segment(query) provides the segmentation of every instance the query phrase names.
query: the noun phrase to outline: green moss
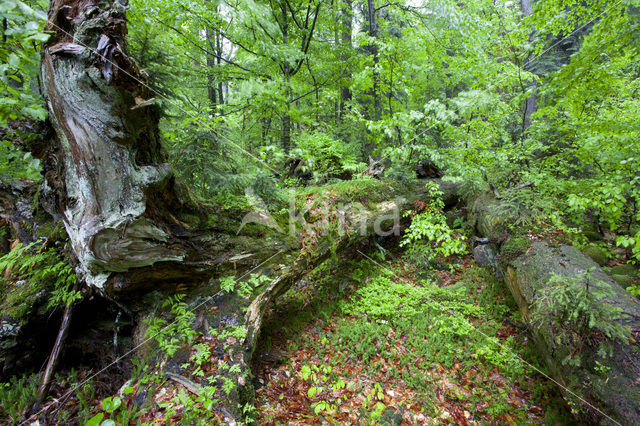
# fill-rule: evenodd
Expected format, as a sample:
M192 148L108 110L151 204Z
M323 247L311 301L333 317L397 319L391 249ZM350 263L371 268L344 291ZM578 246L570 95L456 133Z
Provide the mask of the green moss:
M328 185L304 188L296 193L296 200L297 204L306 202L308 198L319 201L344 202L364 201L368 203L375 203L386 200L394 195L396 182L390 181L385 181L370 179L357 179L359 180L343 181Z
M33 282L30 280L22 280L12 283L7 280L3 280L1 287L3 296L0 302L0 310L3 314L8 316L22 325L26 320L29 314L33 311L34 307L45 299L44 294L46 287L44 284L38 281Z
M606 249L594 245L590 245L583 250L583 252L598 264L602 266L606 264L609 258L609 254Z
M618 275L635 276L638 272L636 268L632 265L628 264L620 264L622 265L617 265L610 268L610 273L613 275Z
M615 274L611 276L614 280L624 288L628 287L629 286L633 283L634 280L631 276Z
M506 264L515 259L526 251L531 245L531 243L529 239L523 236L512 236L502 245L500 253L501 257L501 261Z

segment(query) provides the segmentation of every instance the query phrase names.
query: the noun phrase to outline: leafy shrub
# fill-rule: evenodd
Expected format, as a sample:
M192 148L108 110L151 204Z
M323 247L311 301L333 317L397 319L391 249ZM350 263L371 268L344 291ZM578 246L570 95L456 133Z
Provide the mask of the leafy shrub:
M184 295L176 295L163 302L162 307L165 308L169 307L171 315L174 318L170 321L156 317L147 318L143 321L148 325L145 335L145 339L153 339L157 342L159 350L171 357L184 343L192 343L198 333L191 327L195 319L195 314L191 311L186 303L182 301Z
M42 29L47 17L45 11L34 9L24 2L19 0L4 0L0 5L0 18L4 23L3 39L0 45L0 86L0 127L6 126L7 120L13 120L24 117L43 121L47 117L47 113L36 87L39 63L37 44L47 40L49 36Z
M26 153L19 150L14 144L7 140L0 140L0 181L10 182L19 179L25 179L36 180L40 178L40 162L31 155L31 153Z
M422 209L419 213L407 212L404 216L412 216L412 221L400 245L409 247L408 254L426 266L438 255L447 256L454 254L465 254L466 248L464 237L457 237L447 223L443 212L444 204L441 198L442 193L436 183L430 182L427 185L430 200L425 204L421 205Z

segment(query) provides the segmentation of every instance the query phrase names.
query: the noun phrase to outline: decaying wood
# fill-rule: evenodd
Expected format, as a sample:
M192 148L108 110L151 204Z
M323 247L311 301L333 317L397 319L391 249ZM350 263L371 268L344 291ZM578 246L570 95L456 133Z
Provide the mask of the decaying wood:
M369 165L367 169L363 173L363 175L375 177L380 178L384 173L386 167L383 161L374 159L369 155Z
M610 341L613 351L613 356L599 356L596 345L584 344L580 350L581 365L576 367L563 363L563 359L568 355L567 348L556 344L553 328L549 322L531 322L536 308L535 303L549 285L553 275L559 275L581 286L604 286L610 289L611 295L596 302L620 308L620 317L610 319L628 326L637 333L640 328L640 302L622 288L593 261L574 247L544 240L532 241L529 246L514 251L507 238L499 248L500 266L505 282L519 307L524 321L529 324L532 336L553 378L562 386L561 390L567 399L582 406L582 417L586 422L612 424L605 414L621 424L640 424L640 349L637 343L630 344L618 340ZM487 192L476 199L469 208L469 218L479 234L493 240L508 232L505 226L512 218L496 215L495 206L501 202Z
M44 372L39 386L34 408L36 410L48 394L51 385L51 381L61 354L68 332L72 317L73 309L73 304L68 304L65 309L59 331L56 338L53 348L50 355Z
M170 372L166 372L165 375L166 377L182 386L194 395L198 395L201 389L201 386L194 382L180 375Z

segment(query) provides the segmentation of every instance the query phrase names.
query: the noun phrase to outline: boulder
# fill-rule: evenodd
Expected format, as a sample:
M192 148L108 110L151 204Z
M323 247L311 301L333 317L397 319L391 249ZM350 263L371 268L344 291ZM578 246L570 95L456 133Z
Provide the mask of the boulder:
M502 272L499 266L499 262L497 254L497 246L494 244L478 244L473 249L473 253L474 259L478 265L492 269L498 278L502 279Z

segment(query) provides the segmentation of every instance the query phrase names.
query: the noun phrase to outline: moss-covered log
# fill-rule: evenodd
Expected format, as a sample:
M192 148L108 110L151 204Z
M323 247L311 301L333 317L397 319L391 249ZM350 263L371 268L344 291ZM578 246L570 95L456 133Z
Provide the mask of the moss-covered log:
M557 302L541 300L550 295L549 290L555 285L567 286L573 294L580 294L583 288L594 310L611 313L609 321L628 327L636 334L640 328L640 303L609 276L592 260L574 247L551 241L533 240L527 235L514 235L506 226L514 219L505 214L496 214L499 201L489 194L483 194L472 202L469 211L469 219L479 233L490 241L499 244L498 256L501 269L508 287L519 307L524 320L530 324L534 340L552 376L565 388L572 392L564 392L568 401L582 405L582 416L589 422L608 424L613 422L601 413L604 413L622 424L640 424L640 350L638 345L621 339L609 339L598 330L598 324L589 324L591 336L577 336L569 319L563 324L554 324L551 319L540 319L536 311ZM611 349L611 356L603 355L601 351L607 347ZM559 334L572 335L561 341ZM598 293L603 294L602 298L596 297ZM579 400L575 395L587 401Z
M232 325L236 334L212 355L211 363L226 359L240 368L233 370L233 382L238 384L219 409L225 416L240 417L239 405L250 393L248 364L259 332L264 312L274 298L286 291L297 279L334 253L373 235L398 234L402 211L412 207L414 201L425 198L424 183L415 182L409 185L380 181L358 181L309 193L293 205L289 224L262 212L215 211L194 201L175 179L160 142L157 125L159 115L145 82L145 75L127 54L125 2L119 0L95 2L78 0L56 0L51 3L47 28L53 34L43 50L42 61L43 86L51 120L57 136L48 146L38 148L36 155L44 160L46 181L55 201L55 210L62 218L77 261L77 273L85 283L118 300L132 312L148 315L147 299L139 295L160 289L171 293L184 292L205 332L220 331L219 337ZM233 275L240 285L250 277L253 272L268 279L249 291L222 291L221 278ZM448 204L457 201L457 185L439 181ZM146 340L142 324L136 335L141 348Z

